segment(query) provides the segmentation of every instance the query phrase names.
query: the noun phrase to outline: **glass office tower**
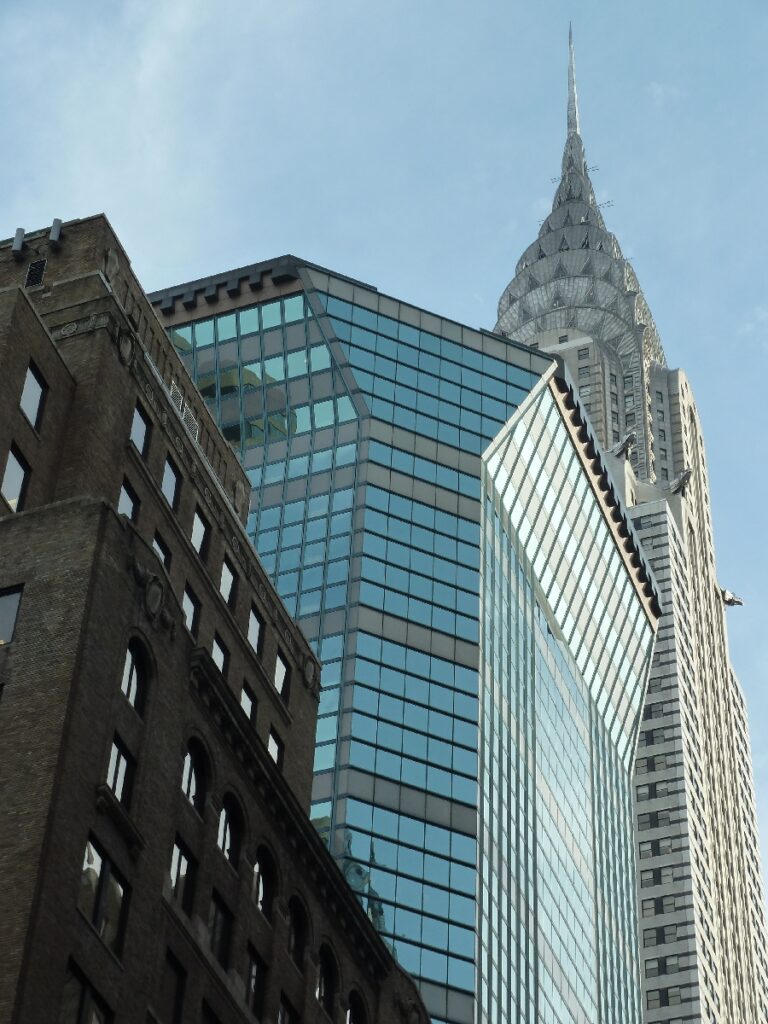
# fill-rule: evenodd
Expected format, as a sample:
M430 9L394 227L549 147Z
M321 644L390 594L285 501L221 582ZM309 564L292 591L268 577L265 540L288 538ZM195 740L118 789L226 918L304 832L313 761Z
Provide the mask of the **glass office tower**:
M249 532L289 611L296 615L324 663L315 766L314 815L346 875L404 967L416 976L433 1020L472 1024L475 1012L477 930L478 724L482 454L544 375L552 375L553 360L499 336L463 327L330 272L287 257L157 293L154 303L223 432L240 452L252 485ZM605 763L597 753L582 764L613 774L614 743L596 729L591 742L607 744ZM630 848L623 816L600 804L612 836L620 832L620 849ZM620 908L622 929L633 918L632 901ZM634 939L620 931L633 963ZM526 449L532 469L538 457L529 442ZM592 899L599 899L601 880L593 879ZM606 877L618 869L605 861ZM608 784L599 793L616 795Z
M634 880L631 771L659 610L655 585L578 406L568 398L567 384L550 371L484 455L480 763L482 800L479 809L480 934L478 1019L484 1024L634 1024L641 1014Z
M290 612L296 615L325 665L317 740L314 814L346 874L403 965L418 978L434 1020L470 1024L474 1014L477 850L477 753L481 454L553 361L515 343L444 320L357 283L292 259L190 284L153 297L182 356L225 435L239 449L252 484L249 531ZM214 315L196 298L213 294L221 311Z

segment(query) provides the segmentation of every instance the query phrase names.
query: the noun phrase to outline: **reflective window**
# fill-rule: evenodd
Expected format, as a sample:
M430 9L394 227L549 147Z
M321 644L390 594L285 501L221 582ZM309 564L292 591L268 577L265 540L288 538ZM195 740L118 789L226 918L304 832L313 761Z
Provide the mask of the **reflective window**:
M195 550L204 558L206 553L210 534L210 530L209 523L203 515L199 508L196 507L193 519L191 538L192 544Z
M284 752L284 745L276 731L272 728L269 735L267 748L270 756L278 768L282 768Z
M219 818L217 845L229 862L235 867L238 863L243 831L243 823L242 814L236 801L231 795L227 794L223 800Z
M220 895L214 889L210 905L208 926L209 930L210 947L213 954L224 969L228 968L233 922L233 916Z
M30 470L29 466L19 450L15 445L11 445L8 455L0 492L13 512L21 511L23 507L30 476Z
M211 653L213 661L223 676L226 677L229 663L229 653L228 649L218 634L216 633L212 642Z
M252 605L249 613L248 636L248 641L255 653L260 653L260 643L263 630L263 619Z
M27 371L20 402L20 408L29 422L36 430L40 428L47 386L42 375L33 362L31 362Z
M205 755L199 742L191 739L184 760L181 784L184 795L200 814L205 806L206 793L206 760Z
M121 952L127 908L127 888L122 878L96 841L92 838L87 842L83 862L78 907L94 927L104 943L112 952L119 956Z
M287 701L288 695L289 670L282 654L278 651L276 662L274 681L275 687L278 693Z
M246 980L246 1004L249 1010L259 1019L262 1014L267 983L267 968L265 962L249 944L248 949L248 964Z
M124 478L119 497L118 506L118 513L125 516L132 522L136 522L138 518L140 503L139 499L134 489L128 481Z
M276 896L276 873L271 856L266 848L262 847L258 850L253 870L252 889L252 895L257 907L268 921L271 917L273 907Z
M196 864L188 849L181 839L177 836L174 842L170 868L170 881L172 893L178 903L187 914L192 913L196 876Z
M119 736L115 735L111 748L107 776L107 783L117 799L127 809L130 805L135 767L135 762L132 756Z
M59 1024L112 1024L114 1017L106 1004L76 966L71 961L68 966L62 996L58 1020Z
M150 430L150 422L148 417L141 405L137 402L134 412L131 428L130 439L136 449L141 456L145 457L149 448Z
M333 1016L338 973L334 957L327 946L322 946L319 952L315 995L318 1002L329 1016Z
M240 699L240 704L243 711L250 722L255 722L256 715L257 703L254 693L250 686L244 682L241 692Z
M138 641L132 639L129 643L124 664L121 685L121 690L130 704L140 715L143 711L146 695L147 678L146 659Z
M182 598L182 608L186 627L192 636L196 638L198 633L201 608L201 603L188 583L185 587Z
M170 506L174 511L177 510L180 490L180 473L172 459L168 457L165 462L161 486L162 493Z
M155 532L152 543L153 549L160 559L165 569L170 571L171 559L171 551L162 536L159 532Z
M234 605L236 598L236 590L237 576L233 564L229 558L225 556L222 566L220 585L220 593L230 607Z
M0 647L10 643L13 638L23 586L16 587L0 590Z

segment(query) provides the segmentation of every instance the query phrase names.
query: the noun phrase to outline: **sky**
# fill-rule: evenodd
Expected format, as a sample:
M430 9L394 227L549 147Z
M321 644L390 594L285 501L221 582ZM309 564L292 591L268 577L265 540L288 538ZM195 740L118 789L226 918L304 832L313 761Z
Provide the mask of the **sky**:
M582 132L594 183L608 225L633 263L662 337L668 364L685 368L696 395L707 447L720 582L746 602L727 613L732 661L747 693L764 864L768 864L768 557L762 531L768 499L765 449L761 442L768 361L768 218L765 189L768 160L768 7L763 0L646 0L641 4L597 0L393 0L376 4L352 0L110 0L106 3L51 0L0 0L0 123L4 142L0 173L0 236L102 211L108 215L148 291L289 252L377 286L382 291L476 327L493 327L498 299L551 205L565 139L568 22L573 21Z

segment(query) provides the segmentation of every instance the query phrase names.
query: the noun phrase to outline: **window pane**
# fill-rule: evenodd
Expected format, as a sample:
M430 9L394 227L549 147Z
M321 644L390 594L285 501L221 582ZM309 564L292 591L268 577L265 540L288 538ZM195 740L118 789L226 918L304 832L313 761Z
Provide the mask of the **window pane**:
M229 560L226 557L223 562L221 575L220 588L220 593L228 604L233 602L234 597L234 591L235 575L233 567Z
M178 502L179 482L179 473L172 461L169 457L165 463L161 488L163 494L171 507L175 510Z
M0 591L0 647L12 641L21 597L22 587Z
M130 439L136 448L140 455L145 456L148 447L149 429L149 424L146 416L138 404L135 409L131 428Z
M273 728L270 732L268 743L268 752L278 768L282 768L283 752L283 743Z
M12 445L9 452L2 484L0 490L12 511L16 512L22 509L30 472L27 463L17 448Z
M182 601L182 608L185 619L185 624L188 630L193 636L197 635L199 620L200 604L191 588L187 585L184 591Z
M216 634L212 643L211 654L214 662L222 675L226 675L228 664L228 659L229 655L226 647L220 637Z
M153 540L153 548L156 553L162 562L166 570L170 569L171 559L171 553L169 548L159 533L155 533Z
M30 423L35 429L39 428L42 417L43 398L45 393L46 387L42 377L32 363L28 368L20 402L20 408Z
M286 697L286 685L288 674L288 668L282 656L278 652L276 663L274 682L277 692Z
M118 504L118 513L125 516L133 522L137 521L140 503L138 498L135 492L127 480L124 480L120 492Z
M259 647L262 628L262 621L256 610L252 607L250 611L248 631L248 640L250 645L255 652L259 654Z
M199 509L196 509L194 514L191 538L193 546L198 553L203 557L207 544L209 532L209 526Z

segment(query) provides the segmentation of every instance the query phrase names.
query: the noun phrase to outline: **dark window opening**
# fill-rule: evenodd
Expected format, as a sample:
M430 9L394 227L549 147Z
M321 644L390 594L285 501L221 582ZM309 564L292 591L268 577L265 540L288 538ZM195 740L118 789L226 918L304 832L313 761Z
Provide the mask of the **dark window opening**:
M34 287L42 284L44 277L47 263L47 259L40 259L30 262L28 267L24 287Z
M35 430L39 430L42 420L44 402L47 391L47 386L42 375L33 362L30 362L27 371L20 401L20 409Z
M30 477L30 467L17 447L13 443L10 448L0 491L13 512L20 512L23 508Z
M0 647L11 643L14 634L22 592L22 585L17 587L0 590Z

